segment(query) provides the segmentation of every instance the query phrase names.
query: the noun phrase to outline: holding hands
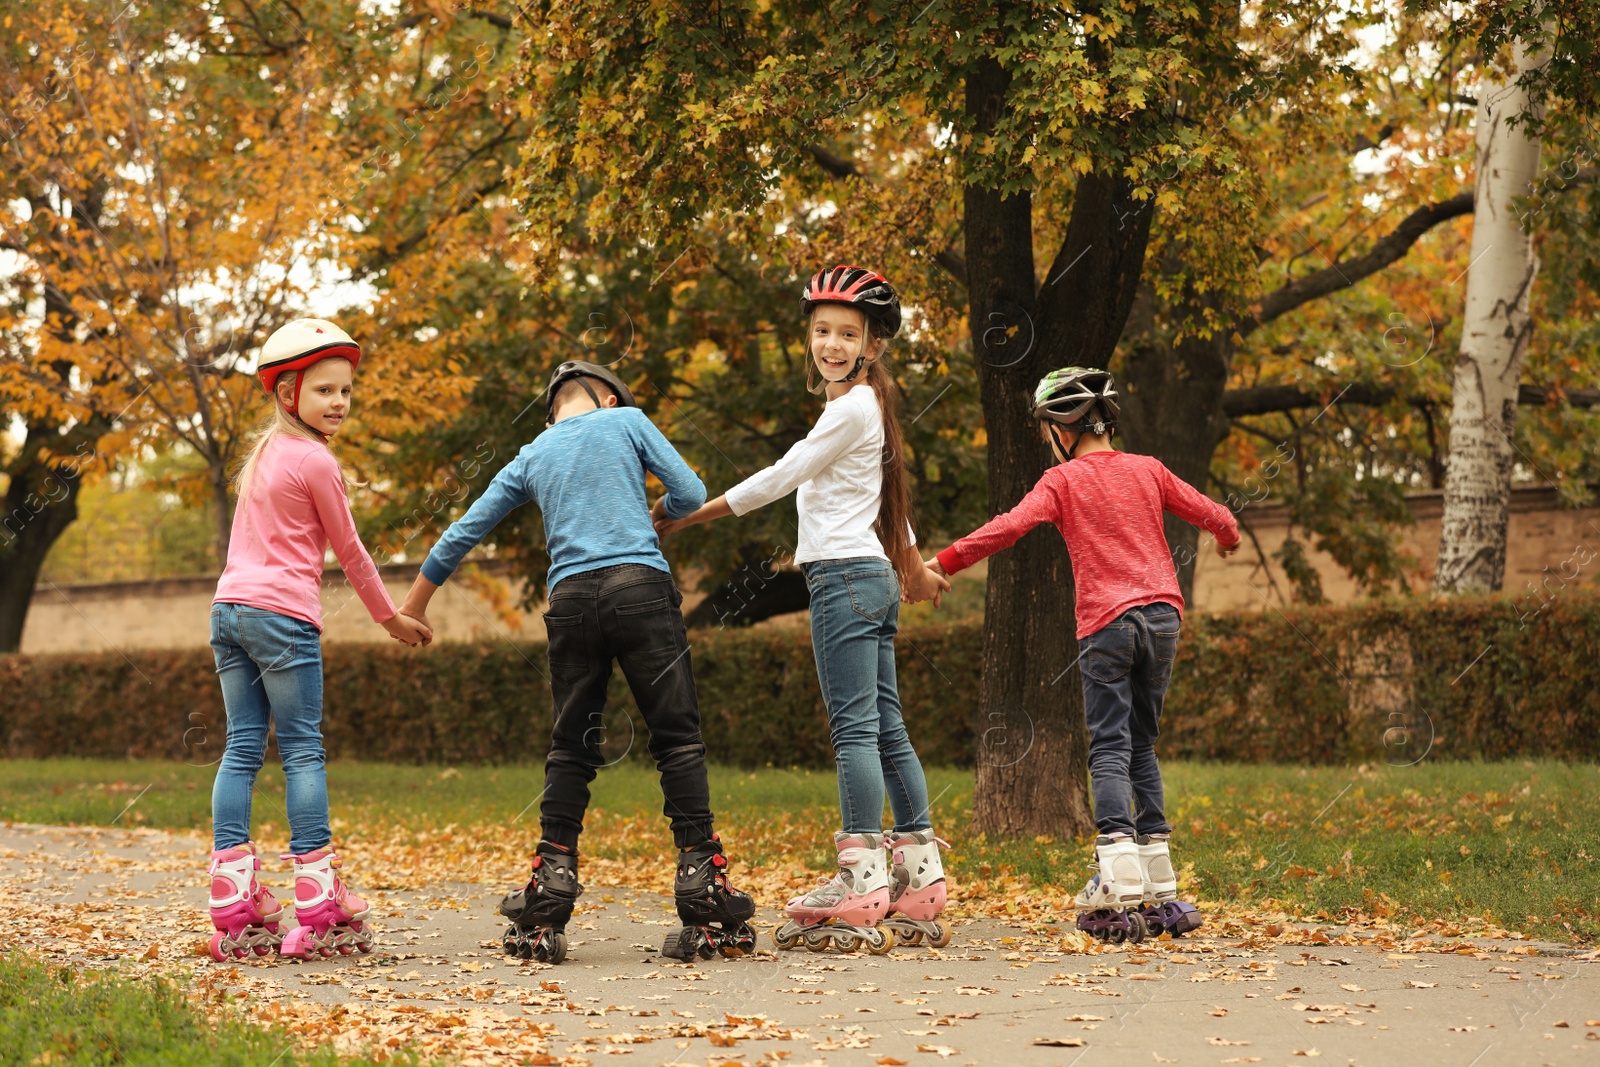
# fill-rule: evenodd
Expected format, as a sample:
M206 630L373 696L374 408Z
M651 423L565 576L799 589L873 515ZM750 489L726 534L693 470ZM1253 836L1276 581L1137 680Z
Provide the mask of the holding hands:
M425 617L418 618L401 612L382 623L385 630L393 637L410 647L430 644L434 634Z
M919 559L915 565L909 569L912 579L902 591L902 602L908 604L919 603L931 599L937 609L941 606L942 596L952 588L943 569L935 558L925 563Z
M660 539L686 528L732 515L731 508L727 505L725 496L720 496L708 502L690 514L681 518L673 519L667 515L666 506L667 497L663 496L657 500L651 509L651 516L654 528Z
M383 625L387 631L398 640L412 647L430 644L433 638L433 630L427 618L426 611L432 596L439 588L420 574L399 609L399 613Z

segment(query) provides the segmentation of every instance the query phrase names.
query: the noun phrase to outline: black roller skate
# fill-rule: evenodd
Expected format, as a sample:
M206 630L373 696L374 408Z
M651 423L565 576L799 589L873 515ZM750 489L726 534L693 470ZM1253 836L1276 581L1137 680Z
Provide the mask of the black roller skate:
M662 949L663 956L687 962L696 958L709 959L718 952L729 958L749 954L755 950L756 934L747 922L755 914L755 903L749 895L733 888L727 877L727 861L717 836L697 846L680 851L675 882L675 899L683 928L666 937Z
M582 892L577 875L577 854L548 842L541 842L532 861L532 874L526 887L506 896L499 905L500 913L513 921L503 936L503 950L508 955L558 965L566 958L567 946L565 927L572 914L575 902Z
M1167 836L1163 834L1135 837L1143 876L1143 903L1140 913L1152 937L1158 937L1165 932L1176 938L1200 928L1204 920L1195 905L1177 900L1177 880L1171 863Z
M1127 835L1116 834L1097 838L1095 873L1073 902L1079 910L1076 926L1096 939L1116 944L1142 942L1150 932L1141 909L1144 886L1137 843Z

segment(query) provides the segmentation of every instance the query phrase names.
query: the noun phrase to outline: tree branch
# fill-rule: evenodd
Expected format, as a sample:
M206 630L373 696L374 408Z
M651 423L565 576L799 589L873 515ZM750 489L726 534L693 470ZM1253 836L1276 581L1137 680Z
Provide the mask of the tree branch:
M821 168L832 176L839 179L857 178L866 181L871 181L850 159L841 156L814 142L805 148ZM947 248L934 253L933 260L964 288L968 282L965 260L953 251Z
M1261 326L1311 301L1351 286L1402 258L1427 231L1443 222L1474 211L1474 193L1465 191L1448 200L1418 208L1405 218L1395 230L1375 243L1366 254L1341 261L1285 285L1266 296L1252 314L1242 317L1234 327L1243 338Z
M1334 395L1294 385L1269 385L1228 390L1223 397L1223 411L1230 418L1264 415L1309 408L1323 408L1338 405L1382 406L1395 400L1398 394L1393 388L1352 382ZM1524 384L1519 387L1518 403L1529 406L1550 406L1563 402L1572 407L1592 409L1600 406L1600 388L1577 388L1562 392L1538 385ZM1404 403L1421 408L1432 402L1427 397L1407 397Z

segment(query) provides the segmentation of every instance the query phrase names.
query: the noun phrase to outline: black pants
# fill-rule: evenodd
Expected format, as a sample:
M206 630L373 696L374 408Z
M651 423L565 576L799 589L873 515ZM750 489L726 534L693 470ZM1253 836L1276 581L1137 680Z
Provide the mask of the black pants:
M614 660L621 666L649 733L649 749L660 774L666 814L679 849L704 843L714 832L696 691L681 608L682 598L668 573L646 565L624 564L565 577L554 588L545 618L554 708L554 726L541 809L544 839L576 849L590 797L589 785L604 762L602 716Z

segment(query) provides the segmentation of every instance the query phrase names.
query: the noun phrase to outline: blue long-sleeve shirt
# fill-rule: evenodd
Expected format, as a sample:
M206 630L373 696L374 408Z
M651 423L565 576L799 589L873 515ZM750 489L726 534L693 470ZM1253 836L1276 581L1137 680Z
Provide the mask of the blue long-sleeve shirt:
M542 432L496 475L482 496L438 539L420 570L434 585L443 585L466 555L513 509L531 501L541 509L551 563L546 582L551 590L566 576L620 564L639 563L671 573L653 527L645 490L645 472L654 473L667 490L665 512L672 518L683 518L706 502L706 490L701 480L640 409L601 408L563 419Z

